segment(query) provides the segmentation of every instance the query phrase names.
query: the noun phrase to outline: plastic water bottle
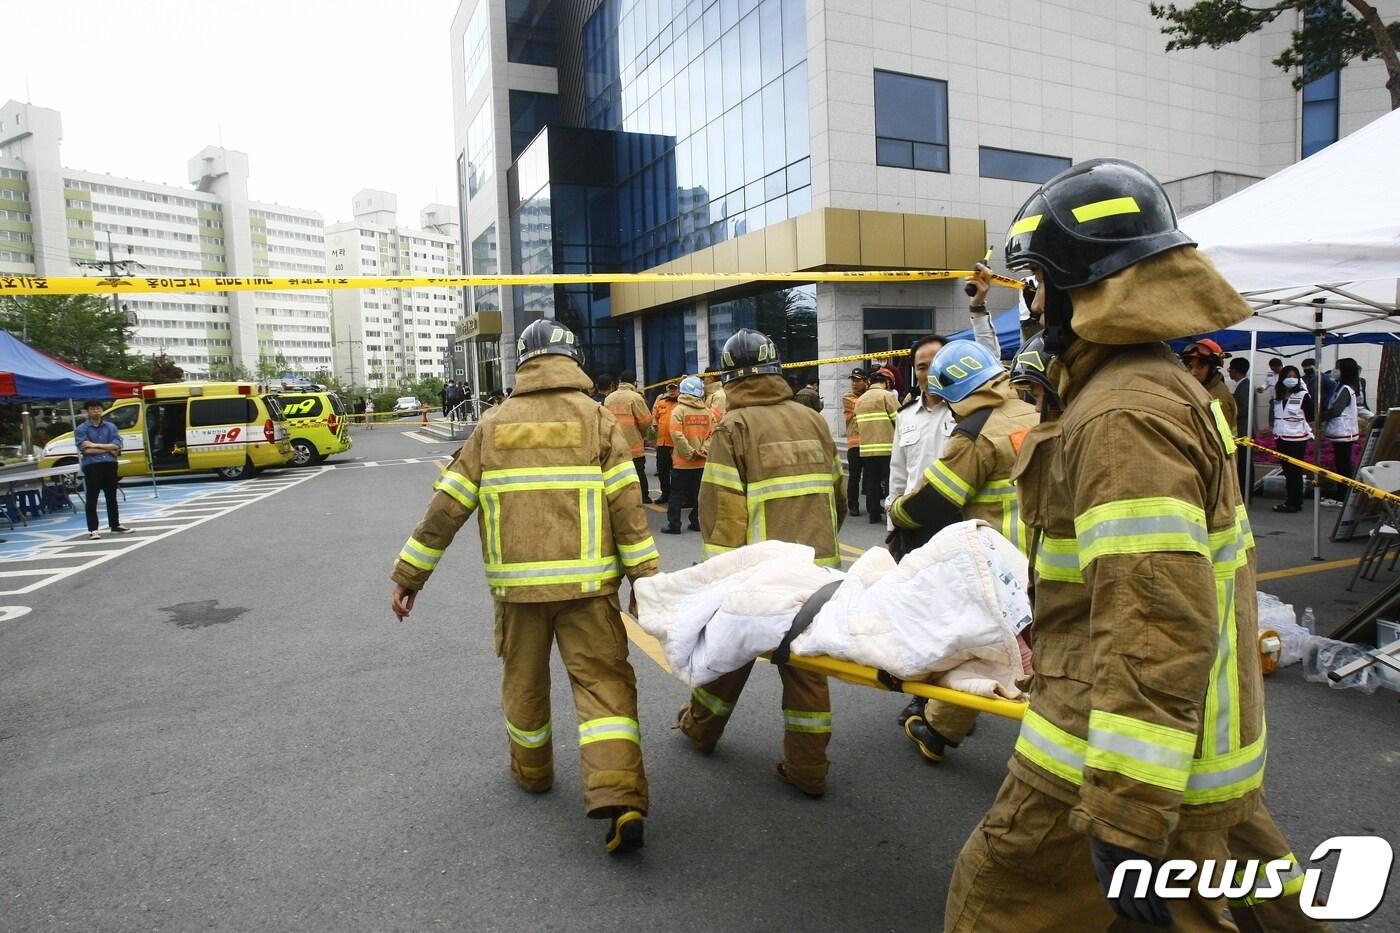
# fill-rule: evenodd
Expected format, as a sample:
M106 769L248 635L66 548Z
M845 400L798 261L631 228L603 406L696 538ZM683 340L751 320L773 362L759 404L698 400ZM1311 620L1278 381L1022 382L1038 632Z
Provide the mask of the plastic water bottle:
M1312 607L1309 606L1304 609L1300 622L1301 627L1307 631L1311 635L1315 635L1315 616Z

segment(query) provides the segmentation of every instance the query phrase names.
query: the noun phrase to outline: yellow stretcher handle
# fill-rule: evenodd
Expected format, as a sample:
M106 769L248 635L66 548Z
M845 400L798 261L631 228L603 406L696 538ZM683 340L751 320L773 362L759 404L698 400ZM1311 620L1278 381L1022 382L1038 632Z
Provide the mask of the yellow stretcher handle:
M990 698L920 682L901 682L901 691L910 695L939 701L1020 721L1027 707L1026 703L996 698ZM825 656L806 656L790 655L787 662L790 666L823 674L853 684L883 690L889 690L880 680L876 668ZM768 654L763 654L764 659L771 660Z

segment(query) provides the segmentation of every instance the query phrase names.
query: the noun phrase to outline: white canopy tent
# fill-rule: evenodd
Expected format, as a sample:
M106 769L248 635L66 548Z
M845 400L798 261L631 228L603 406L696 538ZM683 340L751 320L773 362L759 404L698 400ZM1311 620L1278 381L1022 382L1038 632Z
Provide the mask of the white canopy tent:
M1394 111L1310 157L1180 221L1182 227L1256 310L1253 317L1232 329L1254 332L1296 329L1314 334L1318 360L1326 334L1400 333L1399 289L1400 279L1400 111ZM1320 502L1314 496L1314 559L1321 559ZM1321 444L1321 414L1325 400L1318 399L1316 433ZM1251 346L1251 373L1255 371Z

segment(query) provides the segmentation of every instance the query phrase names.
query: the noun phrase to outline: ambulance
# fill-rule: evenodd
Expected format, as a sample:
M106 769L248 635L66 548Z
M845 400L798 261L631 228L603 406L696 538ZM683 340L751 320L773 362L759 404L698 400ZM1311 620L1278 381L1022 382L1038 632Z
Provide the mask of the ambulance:
M277 397L261 394L253 384L240 382L159 384L142 387L140 399L117 399L104 415L119 428L123 449L120 455L119 478L213 471L225 479L245 479L263 468L284 465L294 458L290 437ZM44 467L68 465L79 461L72 433L55 438L44 449L40 465Z
M285 419L294 453L293 462L297 467L318 464L328 457L348 451L352 446L346 409L341 399L335 393L324 391L298 391L285 389L275 397Z

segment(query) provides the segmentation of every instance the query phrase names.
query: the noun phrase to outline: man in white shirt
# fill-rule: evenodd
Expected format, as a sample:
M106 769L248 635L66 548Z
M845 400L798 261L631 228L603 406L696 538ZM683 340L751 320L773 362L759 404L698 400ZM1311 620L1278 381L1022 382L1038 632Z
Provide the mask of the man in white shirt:
M885 501L887 531L895 529L888 515L888 507L893 500L914 491L921 481L924 471L943 456L943 449L955 426L954 414L945 402L927 392L927 373L934 356L949 341L936 333L920 339L913 347L913 364L916 383L914 387L915 397L901 407L896 418L894 443L889 470L888 495ZM1002 351L985 301L991 285L990 271L979 262L976 272L965 281L977 290L970 300L970 312L975 340L999 357Z

